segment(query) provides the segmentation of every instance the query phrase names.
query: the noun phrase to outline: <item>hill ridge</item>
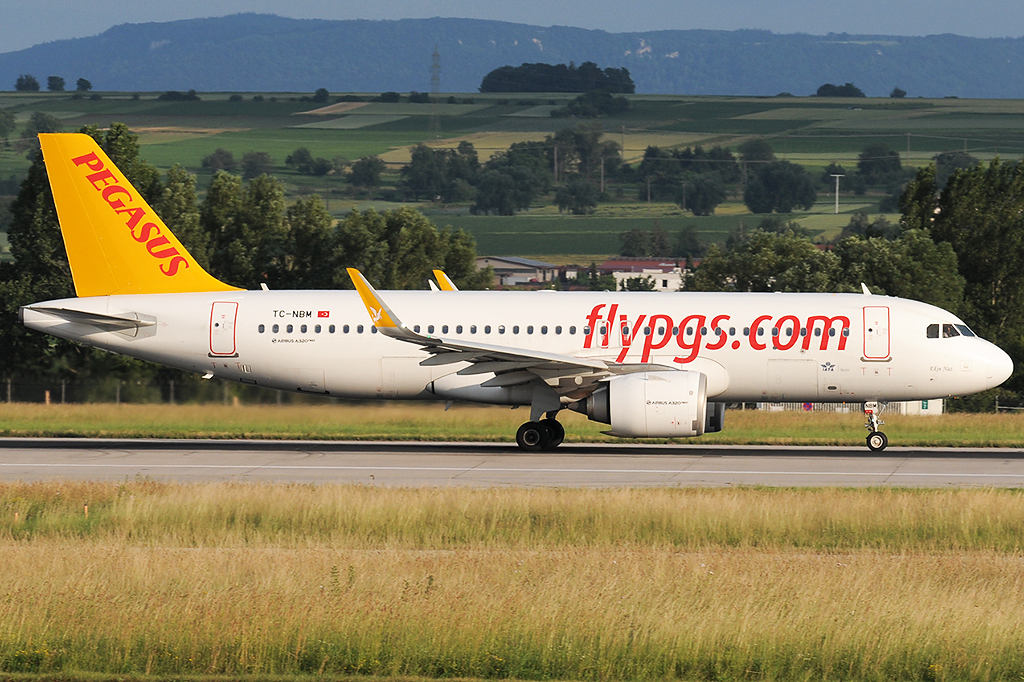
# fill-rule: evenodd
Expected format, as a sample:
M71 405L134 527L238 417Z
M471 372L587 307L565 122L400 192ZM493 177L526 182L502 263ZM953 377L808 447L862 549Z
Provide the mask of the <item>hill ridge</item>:
M218 91L312 91L323 86L335 92L429 91L431 55L436 44L441 56L441 89L445 92L476 92L483 76L494 68L528 62L560 63L593 61L602 67L627 67L640 94L674 94L772 96L784 92L807 96L823 83L853 82L870 96L886 96L896 86L915 97L1024 98L1024 38L972 38L946 34L917 37L831 33L826 35L786 34L754 29L723 31L700 29L617 33L563 26L538 26L501 21L452 18L381 20L290 19L268 14L245 13L213 18L117 25L93 37L55 41L0 55L0 89L12 89L19 74L31 73L44 85L48 75L60 75L71 85L81 76L91 81L96 90L127 91L181 90Z

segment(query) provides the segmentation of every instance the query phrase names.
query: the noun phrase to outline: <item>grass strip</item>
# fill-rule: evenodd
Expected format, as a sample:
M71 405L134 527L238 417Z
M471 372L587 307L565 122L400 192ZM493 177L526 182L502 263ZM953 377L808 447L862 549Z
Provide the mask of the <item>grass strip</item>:
M0 405L0 436L18 437L205 438L353 440L399 440L513 442L516 428L529 417L525 411L490 407L458 406L444 413L440 404L388 403L271 406L92 404L47 405L17 403ZM729 410L724 431L680 442L752 445L863 445L866 433L862 414L775 412L752 410ZM971 447L1024 447L1024 415L949 414L937 416L886 415L884 428L893 444L914 446ZM567 428L566 442L624 442L601 434L609 426L589 421L575 413L564 411L559 415Z

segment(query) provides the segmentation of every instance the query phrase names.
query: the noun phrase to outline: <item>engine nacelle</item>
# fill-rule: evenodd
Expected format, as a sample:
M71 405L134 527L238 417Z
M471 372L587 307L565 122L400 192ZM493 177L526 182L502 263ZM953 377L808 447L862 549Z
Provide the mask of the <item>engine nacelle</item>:
M691 371L656 371L629 374L612 378L599 388L576 409L587 414L591 420L610 424L612 428L608 433L619 437L647 437L670 438L701 436L708 426L707 380L704 374Z

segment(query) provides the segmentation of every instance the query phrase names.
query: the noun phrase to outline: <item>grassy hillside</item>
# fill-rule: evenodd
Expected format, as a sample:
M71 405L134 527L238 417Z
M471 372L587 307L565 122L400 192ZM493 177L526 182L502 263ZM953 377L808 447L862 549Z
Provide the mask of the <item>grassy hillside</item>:
M308 147L315 156L355 160L376 153L390 165L384 183L396 183L398 168L409 159L409 148L419 142L451 148L464 140L472 142L483 160L515 142L540 139L579 121L551 118L550 109L566 103L570 95L454 95L456 103L418 104L369 102L341 103L324 109L303 93L245 93L239 101L231 101L229 93L201 93L201 101L165 102L153 94L99 93L99 99L74 99L70 93L0 93L0 107L14 111L21 128L35 110L59 117L65 130L122 120L140 135L143 157L164 170L177 163L198 174L201 192L211 176L201 165L203 157L222 147L239 158L248 151L267 151L292 198L314 192L328 199L330 211L339 217L352 208L391 207L387 192L373 199L354 194L340 175L302 176L284 168L284 159L298 147ZM880 143L900 152L904 166L922 166L942 151L965 150L982 160L1000 157L1017 160L1024 152L1024 101L997 100L781 97L763 98L632 95L632 108L624 114L599 120L607 137L623 146L625 160L636 164L648 146L675 147L720 145L734 149L745 140L765 138L781 157L803 165L816 175L834 161L851 170L865 145ZM482 254L548 257L570 254L597 260L618 251L618 234L639 226L648 230L657 222L671 233L691 220L705 241L720 241L741 222L754 226L761 218L748 213L739 196L733 196L710 217L695 217L673 205L648 204L637 185L607 182L608 199L592 217L560 216L548 196L538 199L532 209L513 218L470 216L466 206L416 205L438 223L466 228L476 236ZM878 212L878 195L856 196L841 191L840 215L834 215L832 187L821 185L816 207L791 217L825 239L835 235L856 211ZM29 163L16 144L0 151L0 177L23 174ZM430 116L439 115L441 136L430 134Z

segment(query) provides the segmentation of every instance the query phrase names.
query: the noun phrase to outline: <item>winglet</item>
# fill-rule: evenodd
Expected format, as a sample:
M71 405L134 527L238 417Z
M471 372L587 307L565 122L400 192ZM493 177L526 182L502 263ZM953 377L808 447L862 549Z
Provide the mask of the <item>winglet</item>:
M444 271L439 269L434 269L433 273L442 291L460 291L457 287Z
M77 134L40 134L39 138L77 296L224 291L239 290L222 282L207 273L168 228L91 136Z
M347 268L348 273L368 312L374 325L380 332L390 336L402 337L410 334L398 318L388 307L358 269L354 268Z

